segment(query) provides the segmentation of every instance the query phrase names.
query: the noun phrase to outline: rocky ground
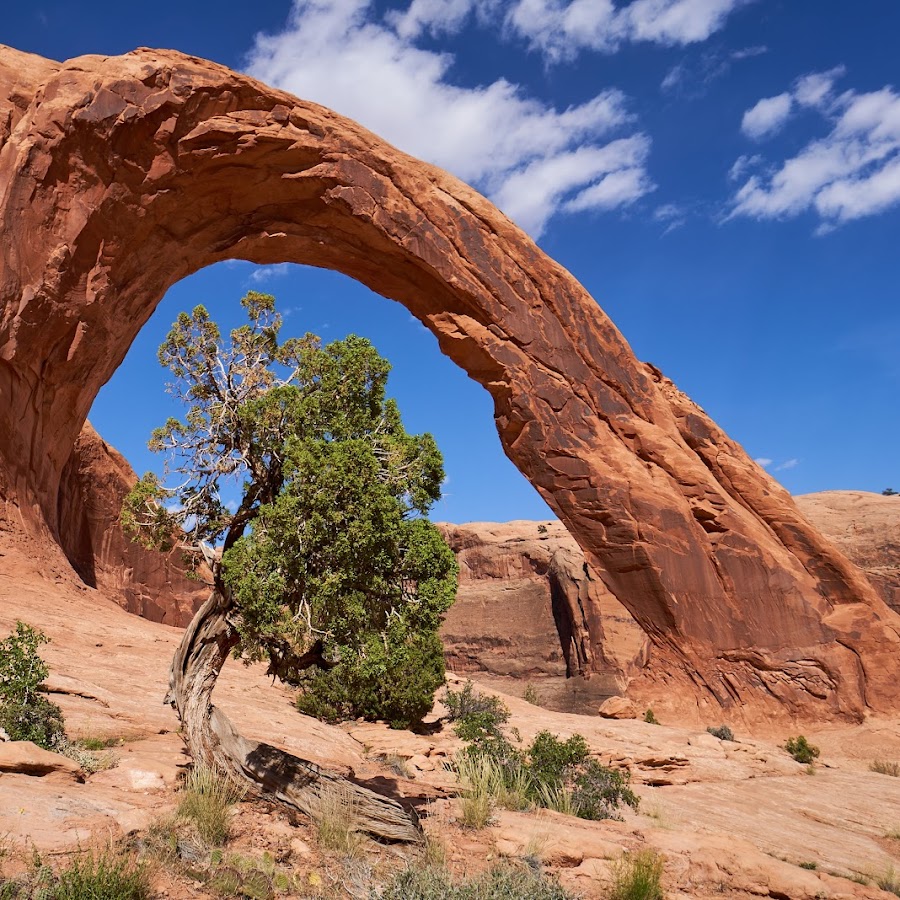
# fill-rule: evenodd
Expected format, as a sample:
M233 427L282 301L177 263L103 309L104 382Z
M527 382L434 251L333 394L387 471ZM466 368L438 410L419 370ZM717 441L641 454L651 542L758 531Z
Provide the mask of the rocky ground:
M461 828L454 778L444 767L460 743L438 716L433 734L415 735L361 722L334 729L295 713L287 692L268 682L258 670L233 663L221 678L216 698L243 731L408 799L425 815L425 825L445 846L449 866L457 873L478 871L501 857L539 856L545 867L585 898L604 897L611 863L625 852L648 846L665 854L665 882L668 898L734 897L837 898L889 896L874 886L856 883L900 868L900 828L900 780L868 770L873 759L900 760L900 722L882 719L804 731L823 752L811 775L778 746L789 734L737 735L737 742L722 742L707 733L666 721L659 725L550 711L507 695L511 723L526 741L545 727L563 737L581 732L602 761L629 769L641 803L638 813L627 812L624 822L586 822L554 813L498 812L491 826L477 831ZM53 853L131 834L140 839L175 807L178 775L186 766L174 714L163 704L168 664L180 634L178 629L140 619L76 580L58 558L39 559L15 544L0 546L0 634L20 618L46 632L53 642L44 651L52 672L48 687L64 710L70 734L115 739L118 765L86 777L61 757L57 766L24 763L15 745L0 745L0 831L9 846ZM318 848L310 825L259 802L238 805L231 852L270 856L313 896L364 896L369 887L419 853L418 849L364 844L348 859ZM172 897L206 897L204 886L163 872L157 875L157 892ZM398 756L409 777L396 774Z

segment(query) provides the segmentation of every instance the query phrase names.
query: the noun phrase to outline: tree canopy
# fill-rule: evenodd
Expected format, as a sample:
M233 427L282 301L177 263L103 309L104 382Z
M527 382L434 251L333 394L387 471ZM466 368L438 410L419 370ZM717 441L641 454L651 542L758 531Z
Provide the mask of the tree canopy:
M172 418L152 433L150 448L167 454L164 480L147 473L129 494L123 507L123 525L138 539L157 548L177 545L196 558L205 555L234 633L235 651L246 660L265 660L272 675L301 687L301 709L329 718L363 715L406 726L428 711L445 672L438 628L455 595L457 568L452 552L425 514L440 496L443 460L431 435L406 433L396 403L385 395L390 366L366 339L354 335L325 345L312 334L279 342L282 321L271 296L250 291L242 301L250 322L232 332L227 343L203 306L180 315L159 350L159 360L174 376L168 389L188 407L183 419ZM241 496L231 509L225 500L229 486Z

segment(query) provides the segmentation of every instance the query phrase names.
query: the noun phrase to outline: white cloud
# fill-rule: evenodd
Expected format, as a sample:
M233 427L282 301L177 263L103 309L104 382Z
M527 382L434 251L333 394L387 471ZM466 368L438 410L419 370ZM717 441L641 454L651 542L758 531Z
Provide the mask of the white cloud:
M526 39L532 48L539 50L552 61L571 59L584 49L609 53L630 42L650 42L667 46L685 45L705 40L723 27L729 15L752 0L636 0L624 6L617 6L610 0L516 0L506 15L506 26Z
M785 93L773 97L762 99L753 107L744 113L741 125L742 133L756 141L775 133L781 128L790 116L793 100L791 94Z
M379 20L372 0L294 0L288 26L276 35L258 35L248 59L249 71L256 77L353 117L402 149L445 168L484 191L520 225L537 237L554 212L610 209L630 203L653 188L645 167L650 142L641 134L609 141L632 123L624 94L607 89L585 102L560 111L526 94L520 87L502 78L480 87L461 87L450 78L454 56L415 46L414 38L424 32L458 29L473 7L460 0L413 0L406 9ZM478 15L483 16L494 7L489 3Z
M774 472L783 471L792 469L798 466L800 462L800 460L796 458L791 458L780 464L775 467Z
M663 236L677 229L684 225L687 219L687 212L682 206L672 203L668 203L660 206L655 209L652 215L654 220L664 225Z
M275 265L256 267L249 277L249 280L257 284L262 284L275 278L282 277L288 274L290 266L287 262Z
M754 459L756 460L753 461L763 468L769 467L773 463L773 459L764 457Z
M806 76L796 82L791 95L798 105L818 111L830 129L825 136L811 140L797 153L777 165L749 176L734 195L730 217L745 216L760 219L784 218L811 211L821 220L817 232L824 233L852 220L876 214L900 203L900 95L890 86L864 94L849 90L835 97L833 90L834 80L844 73L842 68ZM732 170L741 179L749 167L743 157Z

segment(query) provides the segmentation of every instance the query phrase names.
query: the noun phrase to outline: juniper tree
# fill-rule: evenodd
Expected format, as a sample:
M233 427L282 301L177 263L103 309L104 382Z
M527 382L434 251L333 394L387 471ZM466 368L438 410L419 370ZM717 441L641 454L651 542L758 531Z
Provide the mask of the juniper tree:
M271 296L250 291L241 301L250 322L232 331L227 343L203 306L180 315L159 350L159 361L174 377L167 389L187 406L184 419L171 418L151 435L150 449L167 454L164 480L147 473L124 500L122 519L126 530L146 545L164 549L177 545L209 573L213 593L188 626L173 663L169 697L181 719L186 743L195 760L255 781L264 791L315 815L325 772L265 745L255 745L240 737L210 699L215 681L229 654L267 663L270 675L290 684L306 683L306 708L318 707L332 716L364 714L407 726L427 712L445 671L437 629L455 594L457 567L451 551L425 515L440 493L443 463L432 436L407 434L395 402L384 393L390 366L365 339L354 336L324 346L314 335L280 341L281 320ZM388 837L410 836L410 826L397 805L357 788L366 828ZM240 500L231 509L224 500L229 486L240 489Z

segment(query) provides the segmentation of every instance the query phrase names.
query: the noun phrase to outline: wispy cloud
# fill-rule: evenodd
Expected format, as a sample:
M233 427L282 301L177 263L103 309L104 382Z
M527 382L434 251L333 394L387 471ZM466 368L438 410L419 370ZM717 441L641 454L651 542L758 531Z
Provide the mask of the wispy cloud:
M734 64L763 55L768 52L768 48L760 45L733 50L729 50L723 47L712 48L678 62L668 70L659 87L665 93L673 93L689 99L695 99L704 95L711 84L729 73Z
M789 118L793 101L791 95L786 93L774 97L762 99L750 109L745 112L742 119L741 130L747 136L755 140L759 140L777 132Z
M256 284L261 284L287 275L290 269L290 264L286 263L283 263L274 265L257 267L250 273L249 280Z
M771 466L774 461L773 459L765 457L759 457L754 460L755 463L764 468Z
M468 21L493 30L497 40L523 39L550 59L563 60L584 49L611 52L629 40L671 45L701 41L723 26L729 15L750 0L637 0L619 7L610 0L516 0L512 5L494 0L415 0L382 16L373 0L295 0L286 28L277 34L257 35L247 65L254 76L352 116L404 150L445 168L482 190L522 227L539 237L553 215L623 209L655 189L648 171L650 140L637 126L626 96L616 89L603 90L582 103L560 110L533 96L521 86L503 78L474 87L456 82L453 53L435 51L425 40L428 36L458 32Z
M803 107L817 111L830 128L828 135L809 141L798 153L769 169L760 157L745 157L740 160L742 177L754 168L759 170L750 175L734 195L729 217L744 216L760 219L787 218L811 211L821 220L817 232L824 233L853 220L879 213L900 203L900 95L890 86L864 93L849 90L836 95L833 85L845 70L838 68L827 72L813 73L797 80L787 95L790 101L789 115L783 115L764 133L773 134Z
M754 0L636 0L624 5L617 5L611 0L518 0L504 4L497 0L413 0L405 11L392 14L391 19L399 34L412 39L425 32L433 35L458 31L472 14L482 23L500 21L507 32L524 39L532 49L538 50L551 62L569 60L586 50L611 53L628 43L646 42L667 46L682 46L703 41L722 28L731 14Z
M687 213L682 205L671 203L658 206L653 213L653 219L665 226L662 234L664 235L669 233L684 225L687 219Z
M776 472L789 470L795 468L800 464L800 460L796 458L791 458L781 463L773 468Z

